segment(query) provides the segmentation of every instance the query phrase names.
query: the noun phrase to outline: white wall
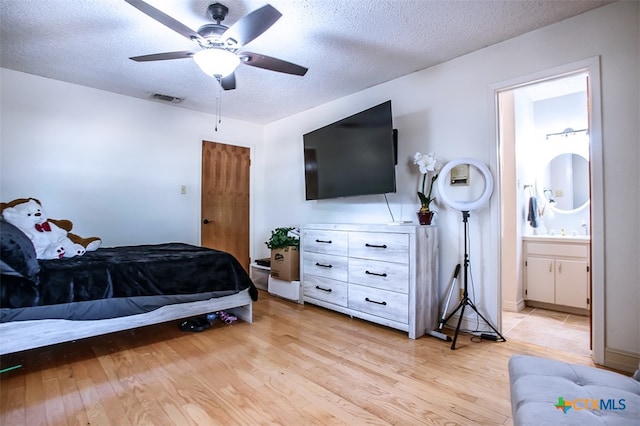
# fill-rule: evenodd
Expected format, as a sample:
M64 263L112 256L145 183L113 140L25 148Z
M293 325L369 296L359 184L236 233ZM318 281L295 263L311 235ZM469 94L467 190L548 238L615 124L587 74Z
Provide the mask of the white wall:
M82 236L100 236L105 246L176 241L198 244L200 239L201 142L207 140L253 147L258 157L262 138L262 126L225 118L214 132L215 117L151 101L141 100L0 68L1 88L1 169L0 200L4 202L23 197L39 198L50 218L70 218L74 223L74 232ZM182 185L187 187L186 196L179 193Z
M619 2L405 77L383 84L268 125L265 129L264 191L257 199L256 241L265 240L273 227L314 222L390 222L383 196L316 202L304 202L302 152L302 134L388 99L392 100L395 127L399 129L398 193L388 196L396 219L412 219L418 203L414 195L418 176L409 159L414 152L435 151L438 156L446 160L470 156L491 165L492 172L496 172L497 158L491 86L497 83L601 55L602 83L605 215L605 281L606 303L606 349L631 359L640 356L640 266L637 260L640 244L639 215L639 144L640 90L638 82L640 42L639 27L640 15L638 2ZM495 322L498 318L499 242L499 206L495 195L490 207L472 213L470 220L472 270L476 291L476 302ZM461 262L462 226L459 213L441 207L436 223L440 228L440 284L442 292L456 263Z

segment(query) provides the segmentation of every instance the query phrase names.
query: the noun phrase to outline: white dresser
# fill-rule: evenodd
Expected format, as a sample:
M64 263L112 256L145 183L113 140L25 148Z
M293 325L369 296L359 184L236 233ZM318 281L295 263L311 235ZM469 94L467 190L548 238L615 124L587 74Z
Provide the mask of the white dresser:
M312 224L301 227L301 276L304 302L310 303L373 322L408 332L410 338L414 339L437 327L438 319L438 251L437 228L432 226L399 225L319 224Z

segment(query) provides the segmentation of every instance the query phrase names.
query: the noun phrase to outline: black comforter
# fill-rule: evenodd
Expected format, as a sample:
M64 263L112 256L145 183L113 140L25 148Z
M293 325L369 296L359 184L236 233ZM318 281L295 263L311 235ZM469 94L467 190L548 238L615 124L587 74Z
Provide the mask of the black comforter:
M3 275L0 285L2 289L0 322L34 319L57 318L82 320L110 318L146 312L168 304L189 302L234 294L248 288L253 300L257 300L257 291L248 275L233 256L225 252L179 243L169 243L157 245L126 246L111 248L102 248L79 257L53 260L39 260L39 273L31 281Z

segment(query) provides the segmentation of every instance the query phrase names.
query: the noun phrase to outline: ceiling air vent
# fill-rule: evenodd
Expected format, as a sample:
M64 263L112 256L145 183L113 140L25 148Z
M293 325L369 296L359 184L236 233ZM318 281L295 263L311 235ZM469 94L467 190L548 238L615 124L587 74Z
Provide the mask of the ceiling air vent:
M185 99L161 94L155 93L150 96L151 99L160 101L173 103L176 104L180 103Z

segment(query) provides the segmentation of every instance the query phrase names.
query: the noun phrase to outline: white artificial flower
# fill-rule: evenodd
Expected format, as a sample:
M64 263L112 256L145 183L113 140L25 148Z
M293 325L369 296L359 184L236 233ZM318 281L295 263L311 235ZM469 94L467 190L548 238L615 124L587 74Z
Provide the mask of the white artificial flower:
M420 152L416 152L414 156L414 164L418 165L420 170L420 174L425 174L432 171L435 171L438 166L438 161L435 155L436 154L432 152L425 154L421 154Z

